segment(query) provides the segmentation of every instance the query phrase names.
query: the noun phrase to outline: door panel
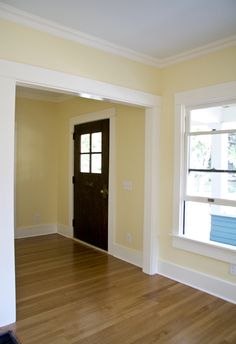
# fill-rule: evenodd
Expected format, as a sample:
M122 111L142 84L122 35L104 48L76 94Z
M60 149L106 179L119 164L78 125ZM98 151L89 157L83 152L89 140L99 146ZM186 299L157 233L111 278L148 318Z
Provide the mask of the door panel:
M74 219L73 223L74 229L74 237L78 239L103 249L107 251L108 241L108 187L109 165L109 119L82 124L75 126L74 137Z

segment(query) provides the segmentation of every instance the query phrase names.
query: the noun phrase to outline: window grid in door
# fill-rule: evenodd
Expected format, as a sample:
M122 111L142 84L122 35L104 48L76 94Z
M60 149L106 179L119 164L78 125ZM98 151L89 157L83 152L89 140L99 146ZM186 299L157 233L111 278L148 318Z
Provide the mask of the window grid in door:
M94 173L101 174L102 172L102 132L97 132L93 133L89 133L83 134L80 137L80 172L83 173L91 173L96 174Z

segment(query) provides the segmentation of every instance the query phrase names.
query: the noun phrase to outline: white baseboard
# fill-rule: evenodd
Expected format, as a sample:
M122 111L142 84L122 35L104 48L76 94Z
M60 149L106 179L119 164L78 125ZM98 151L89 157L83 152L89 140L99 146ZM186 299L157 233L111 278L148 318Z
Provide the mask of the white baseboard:
M113 244L111 248L109 248L108 253L109 254L115 257L132 264L139 267L142 267L142 252L117 244ZM83 244L93 248L97 250L97 248L73 238L73 228L67 227L69 226L61 225L60 224L57 226L58 230L58 234L68 238L71 238Z
M189 286L200 290L212 295L220 298L230 302L236 304L236 284L205 274L174 264L170 263L166 261L159 261L158 266L158 274L159 274L174 280Z
M58 234L59 234L65 237L70 238L79 242L82 244L92 248L100 251L105 252L115 257L132 264L139 267L142 267L142 253L143 252L132 249L126 247L118 244L113 244L111 248L108 252L99 249L91 245L74 238L73 237L73 228L68 227L64 225L58 225Z
M69 238L73 238L73 228L71 227L60 224L57 225L57 230L58 234L62 235L63 236Z
M169 278L189 286L236 304L236 284L193 270L172 263L161 260L158 263L158 274L162 275ZM73 238L73 229L65 225L49 224L39 225L25 227L20 227L16 229L15 234L16 239L57 233L69 238ZM108 253L118 258L134 265L142 268L142 252L117 244L113 244Z
M117 244L113 243L113 244L110 250L109 249L109 254L110 254L118 258L134 265L142 268L142 259L143 261L142 252L137 250L136 250Z
M20 227L16 228L15 233L15 238L17 239L30 237L46 235L50 234L57 233L57 225L55 224L44 224L40 225L37 225L24 227Z
M37 225L33 226L21 227L17 228L15 232L15 238L17 239L37 236L46 235L50 234L57 233L65 237L73 239L73 228L71 227L60 224L46 224L44 225ZM142 267L142 252L117 244L113 244L111 248L108 253L120 259L139 267Z

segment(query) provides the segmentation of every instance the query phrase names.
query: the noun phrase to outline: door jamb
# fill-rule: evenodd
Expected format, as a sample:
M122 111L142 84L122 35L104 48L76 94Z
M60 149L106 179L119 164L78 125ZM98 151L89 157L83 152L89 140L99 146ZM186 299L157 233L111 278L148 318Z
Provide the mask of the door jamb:
M109 181L108 210L108 253L110 254L114 253L112 249L115 236L115 214L116 210L115 201L116 197L115 168L115 108L111 108L100 111L81 115L70 118L69 135L70 133L69 154L69 216L69 223L72 224L73 219L73 210L74 206L73 201L73 185L72 181L74 166L74 141L73 139L74 127L79 124L92 122L98 120L109 119ZM68 229L68 236L74 239L73 229L72 225Z
M2 126L0 128L0 136L4 147L12 147L14 140L11 134L14 132L14 122L7 119L13 118L14 114L13 97L15 100L15 89L16 85L22 85L30 87L40 88L59 91L72 94L88 93L92 96L99 96L107 100L144 107L145 109L145 171L144 222L143 267L143 271L149 274L157 274L158 252L159 203L159 189L160 185L159 176L159 125L161 98L151 94L91 79L24 64L4 60L0 60L0 81L5 87L5 95L4 102L0 102L0 114ZM4 219L0 221L0 225L4 230L0 231L0 238L1 244L7 251L14 252L14 201L10 196L14 188L14 151L13 149L8 157L4 156L7 163L4 175L0 170L0 179L5 180L7 174L12 177L6 185L4 191L0 196L0 200L7 209ZM12 295L8 297L10 306L7 317L1 320L0 327L15 320L16 316L14 295L15 291L15 282L14 265L10 265L6 278L1 283L0 290L0 294L5 295ZM0 270L9 265L9 257L6 255L1 261L0 266ZM5 135L4 128L5 123L8 128L10 135ZM0 300L0 308L4 308L3 297ZM8 231L11 235L6 236L4 233Z

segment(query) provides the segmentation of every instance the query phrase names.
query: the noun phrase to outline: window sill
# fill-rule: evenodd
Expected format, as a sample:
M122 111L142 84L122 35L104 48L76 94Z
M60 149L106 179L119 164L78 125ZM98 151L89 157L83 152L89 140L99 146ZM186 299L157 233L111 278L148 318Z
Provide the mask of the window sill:
M235 247L228 245L210 241L204 242L195 240L184 236L178 235L173 235L173 245L175 248L179 248L184 250L202 255L213 258L233 264L236 264L236 247Z

